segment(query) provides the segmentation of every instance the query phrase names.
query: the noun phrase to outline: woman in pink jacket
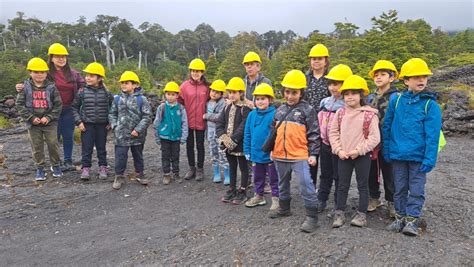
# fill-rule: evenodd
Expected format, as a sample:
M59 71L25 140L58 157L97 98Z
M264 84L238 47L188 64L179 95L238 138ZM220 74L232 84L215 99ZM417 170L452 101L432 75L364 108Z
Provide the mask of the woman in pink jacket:
M377 110L365 105L364 96L368 95L369 91L367 83L362 77L355 75L351 75L344 82L342 86L339 90L343 95L345 106L337 111L331 125L329 132L329 139L333 153L339 156L338 167L339 180L336 205L336 210L334 216L333 227L337 228L343 225L345 221L344 213L353 171L355 168L357 184L359 194L359 203L358 210L351 222L351 225L362 227L367 226L366 214L368 205L369 194L368 189L368 179L371 161L370 152L380 143L380 135L378 124Z
M190 62L189 66L190 74L190 78L182 83L180 87L180 93L178 101L185 106L185 109L187 113L189 133L186 144L186 147L188 162L190 169L185 175L184 179L187 180L194 178L198 181L202 181L203 177L203 167L205 154L204 145L205 133L206 125L203 117L206 112L206 104L209 97L209 84L205 78L204 74L205 70L205 64L201 59L197 58ZM197 159L197 169L196 166L194 146L195 142L198 156Z

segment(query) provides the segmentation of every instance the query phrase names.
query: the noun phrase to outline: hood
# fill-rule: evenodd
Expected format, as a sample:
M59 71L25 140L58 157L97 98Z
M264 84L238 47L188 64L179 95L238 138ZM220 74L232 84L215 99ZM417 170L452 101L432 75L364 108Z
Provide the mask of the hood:
M438 96L438 94L437 93L432 91L424 90L419 93L415 94L411 91L409 90L405 90L404 92L403 90L402 97L404 97L409 98L411 103L421 101L419 100L426 99L431 99L435 101L437 100Z
M368 111L373 112L377 114L378 112L378 110L369 106L370 105L367 105L354 109L346 105L345 104L345 108L348 110L355 111Z
M275 110L275 107L272 105L270 105L267 109L263 110L262 109L256 108L258 116L259 115L263 115L271 112Z

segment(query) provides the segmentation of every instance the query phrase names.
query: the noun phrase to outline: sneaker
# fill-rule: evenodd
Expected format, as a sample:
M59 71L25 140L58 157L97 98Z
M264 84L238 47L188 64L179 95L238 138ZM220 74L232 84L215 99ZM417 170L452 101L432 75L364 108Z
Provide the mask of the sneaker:
M371 198L370 197L368 206L367 211L371 212L376 210L380 205L381 207L381 203L379 199Z
M82 169L81 178L80 176L81 180L89 180L90 178L90 168L88 167L83 167Z
M172 180L173 179L179 183L180 185L183 181L183 179L184 178L180 177L179 173L174 173L173 176Z
M362 227L366 227L367 225L367 223L366 214L362 212L358 211L357 211L354 217L351 221L351 225L353 226Z
M264 197L257 194L255 194L255 196L250 199L246 202L245 201L245 206L250 208L253 207L266 205L266 201Z
M232 201L232 204L237 205L238 205L242 204L246 202L248 198L245 190L241 189L242 190L237 191L236 195Z
M405 225L402 230L402 233L409 236L418 236L419 234L418 226L419 224L419 219L414 217L408 216L405 219Z
M117 190L121 188L122 184L125 180L125 177L122 175L115 175L115 177L112 187Z
M103 179L103 180L107 179L108 175L108 167L106 166L99 166L99 179Z
M65 160L62 166L62 170L65 171L71 171L75 170L75 166L73 165L72 161L68 160L66 162Z
M196 170L195 179L197 181L202 181L204 177L203 168L199 168Z
M279 205L278 209L274 210L270 210L268 214L269 218L273 219L291 216L292 215L290 203L291 201L291 199L285 200L278 199L279 203Z
M36 172L35 179L37 181L45 181L46 179L46 174L43 168L38 168Z
M184 178L185 180L189 180L195 177L196 175L196 168L194 167L190 167L190 168L186 174L185 174Z
M327 213L327 217L331 219L334 217L336 209L335 211L335 208L332 209Z
M63 174L61 170L60 166L51 166L51 170L53 174L53 177L61 177Z
M162 183L165 185L169 185L171 182L171 173L167 173L169 174L164 174L163 177Z
M389 215L390 218L395 218L396 214L395 208L394 207L394 203L389 201L387 203L387 208Z
M227 193L222 197L221 201L225 203L229 203L232 202L236 195L236 191L231 189L225 192Z
M265 183L264 188L264 192L265 194L269 194L273 192L272 191L271 187L269 183Z
M386 227L387 230L390 231L398 233L401 232L405 225L405 219L403 216L396 214L395 215L395 219L391 224Z
M279 208L279 198L277 197L272 197L271 200L272 198L272 203L270 208L271 212L273 210L278 210Z
M334 228L338 228L345 224L345 219L344 212L341 210L336 210L334 213L334 218L332 226Z
M148 185L149 181L145 176L144 173L136 173L135 179L142 185Z
M324 211L326 209L327 205L327 201L318 201L317 209L318 213L320 213Z

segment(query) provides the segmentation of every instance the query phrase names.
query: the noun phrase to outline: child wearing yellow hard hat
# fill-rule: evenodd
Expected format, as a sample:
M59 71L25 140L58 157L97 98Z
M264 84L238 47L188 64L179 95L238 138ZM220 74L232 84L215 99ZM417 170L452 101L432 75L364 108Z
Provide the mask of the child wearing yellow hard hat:
M364 99L368 95L369 91L366 81L361 77L357 75L351 75L344 80L339 90L343 96L345 106L337 111L331 125L329 132L329 139L333 153L340 157L337 164L339 178L336 205L332 227L337 228L342 226L345 222L345 211L352 174L355 168L357 184L359 195L359 205L354 217L351 221L351 225L361 227L367 226L367 221L366 216L369 196L368 187L368 178L371 161L369 153L380 143L380 134L378 124L377 110L367 105Z
M60 165L59 146L57 136L57 121L60 115L62 108L62 101L59 93L55 86L55 84L47 80L48 71L49 69L47 64L43 59L35 57L29 60L26 68L29 72L30 78L23 83L23 90L17 94L16 105L17 109L22 119L27 126L32 148L32 156L37 169L35 177L35 181L44 181L46 178L45 167L44 142L48 148L52 174L55 178L62 176L62 171Z

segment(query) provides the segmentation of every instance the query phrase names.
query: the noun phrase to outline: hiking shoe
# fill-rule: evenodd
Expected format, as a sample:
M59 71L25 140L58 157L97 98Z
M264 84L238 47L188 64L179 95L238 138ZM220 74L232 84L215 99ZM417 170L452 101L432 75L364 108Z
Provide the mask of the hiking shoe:
M232 202L236 195L236 191L232 189L229 190L225 192L227 193L222 197L221 201L225 203L228 203Z
M196 168L194 167L190 167L190 168L186 174L185 174L184 178L185 180L189 180L195 177L196 175Z
M405 219L405 225L402 230L402 233L409 236L418 236L419 234L418 226L419 224L419 219L414 217L407 216Z
M183 181L183 178L180 177L179 173L174 173L173 176L172 180L173 179L179 183L180 185Z
M272 197L271 200L272 198L272 203L270 209L272 211L274 211L278 209L279 207L279 198L277 197Z
M202 181L204 177L203 168L198 168L196 171L195 176L195 180L198 181Z
M401 232L405 225L405 219L403 216L396 214L395 215L395 219L391 224L386 227L387 230L390 231L398 233Z
M43 168L38 168L36 171L35 180L38 181L45 181L46 179L46 174Z
M381 207L381 203L379 199L371 198L370 197L368 206L367 211L371 212L376 210L380 205Z
M122 175L115 175L115 177L112 187L117 190L121 188L122 184L125 180L125 177Z
M272 193L272 191L271 187L269 183L265 183L264 188L264 194L268 194Z
M99 179L105 180L106 178L107 180L108 174L108 167L106 166L99 166Z
M253 197L245 203L245 206L250 208L253 207L266 205L266 201L264 197L257 194Z
M149 184L149 181L145 176L143 172L139 173L136 173L135 179L140 183L140 184L145 186Z
M90 168L88 167L83 167L82 170L80 179L83 180L89 180L90 178Z
M327 205L327 201L318 201L317 209L318 213L320 213L324 211L326 209Z
M279 201L279 205L278 209L274 210L270 210L269 215L269 217L273 219L283 217L287 217L292 215L290 205L291 199L285 200L278 199L278 203Z
M60 166L51 166L51 170L53 174L53 177L61 177L63 174Z
M335 213L335 209L333 208L332 210L327 213L327 217L331 219L334 217Z
M245 203L248 199L247 194L246 196L246 191L243 189L241 189L237 191L236 195L232 201L232 204L237 205L239 205Z
M169 174L164 174L163 177L162 183L165 185L169 185L171 182L171 173L167 173Z
M396 214L395 208L394 207L394 203L389 201L387 203L387 208L389 215L390 218L395 218Z
M343 211L341 210L336 210L334 213L334 218L332 226L334 228L338 228L345 224L345 216Z
M362 212L358 211L357 211L354 217L351 221L351 225L353 226L362 227L366 227L367 225L367 223L366 214Z
M72 161L67 160L66 162L65 160L62 166L62 170L65 171L71 171L75 170L75 166L73 165Z

